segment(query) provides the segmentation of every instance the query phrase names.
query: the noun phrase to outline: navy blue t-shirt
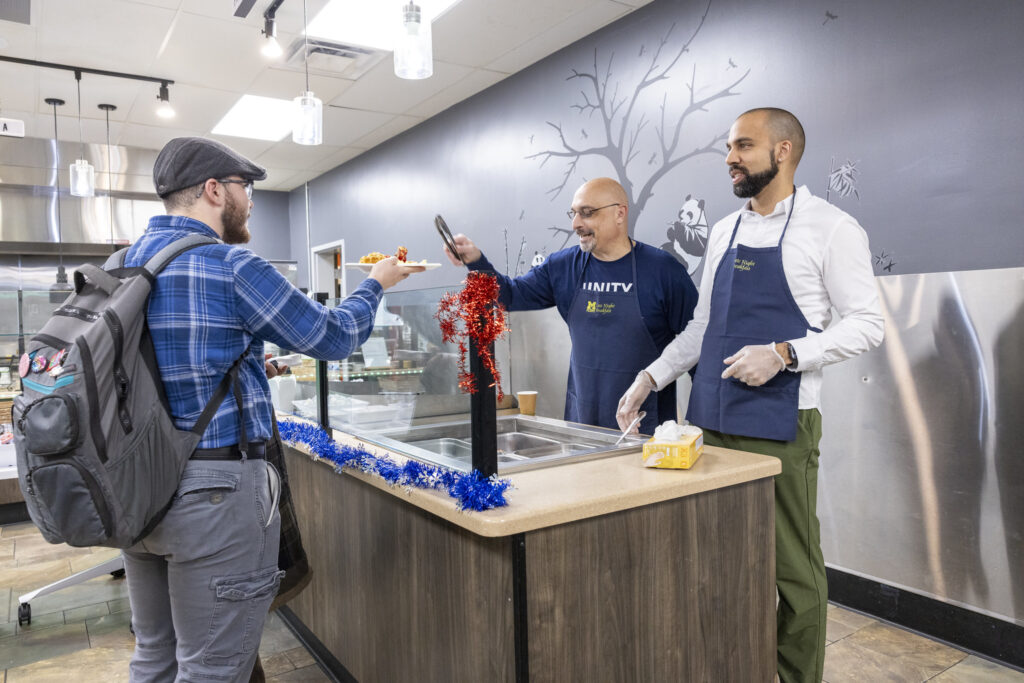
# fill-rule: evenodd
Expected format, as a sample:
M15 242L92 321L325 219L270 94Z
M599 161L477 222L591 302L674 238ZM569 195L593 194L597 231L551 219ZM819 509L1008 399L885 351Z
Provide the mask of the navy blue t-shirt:
M697 290L685 268L669 253L641 242L634 242L637 278L635 285L641 312L645 325L660 352L686 325L692 317L698 295ZM567 318L572 301L578 290L577 284L588 256L577 245L554 253L542 264L514 279L497 272L485 256L468 267L472 270L494 271L500 285L499 301L510 311L536 310L555 306L563 319ZM590 257L582 287L588 289L623 292L633 284L631 258L628 253L623 258L608 262Z

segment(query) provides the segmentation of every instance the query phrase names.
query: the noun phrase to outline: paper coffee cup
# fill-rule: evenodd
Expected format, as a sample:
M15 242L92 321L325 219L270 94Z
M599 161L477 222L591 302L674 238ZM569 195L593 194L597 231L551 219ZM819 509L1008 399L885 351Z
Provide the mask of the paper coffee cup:
M534 415L536 408L537 391L519 391L517 394L520 414L527 415Z

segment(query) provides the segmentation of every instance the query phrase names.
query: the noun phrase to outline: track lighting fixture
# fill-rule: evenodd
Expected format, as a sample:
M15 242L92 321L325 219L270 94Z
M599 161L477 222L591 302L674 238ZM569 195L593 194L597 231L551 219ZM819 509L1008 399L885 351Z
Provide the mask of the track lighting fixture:
M261 48L261 54L270 59L277 59L283 54L283 50L276 38L276 22L274 18L269 17L265 17L264 28L261 33L265 36L265 40Z
M173 118L175 115L175 111L171 105L169 99L169 81L162 81L159 89L158 96L159 104L156 111L157 115L165 119Z

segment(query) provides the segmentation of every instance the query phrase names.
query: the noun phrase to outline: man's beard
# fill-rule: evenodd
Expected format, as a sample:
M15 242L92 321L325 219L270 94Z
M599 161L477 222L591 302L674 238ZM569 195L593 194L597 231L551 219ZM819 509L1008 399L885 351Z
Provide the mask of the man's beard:
M743 180L733 186L734 193L737 197L744 198L749 198L754 197L760 193L777 176L779 169L774 153L774 150L770 150L770 169L754 174L750 174L745 167L736 165L732 167L743 172L744 176Z
M596 235L592 233L588 233L585 235L589 238L589 242L585 243L580 239L579 245L580 249L585 253L592 253L596 245ZM577 235L578 239L580 236L578 233Z
M225 206L222 212L223 240L225 244L247 244L250 239L250 233L247 228L248 212L247 207L242 206L236 202L229 192L226 196Z

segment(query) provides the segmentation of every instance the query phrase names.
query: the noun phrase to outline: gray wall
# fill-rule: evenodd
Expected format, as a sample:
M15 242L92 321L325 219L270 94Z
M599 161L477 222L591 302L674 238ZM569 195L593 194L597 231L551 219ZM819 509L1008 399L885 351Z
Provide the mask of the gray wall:
M293 260L292 249L292 233L290 229L289 194L284 192L262 191L256 190L253 196L254 205L249 219L250 241L247 246L255 253L264 258L271 260Z

